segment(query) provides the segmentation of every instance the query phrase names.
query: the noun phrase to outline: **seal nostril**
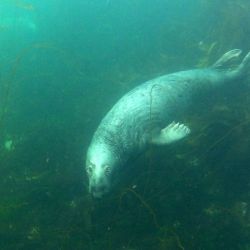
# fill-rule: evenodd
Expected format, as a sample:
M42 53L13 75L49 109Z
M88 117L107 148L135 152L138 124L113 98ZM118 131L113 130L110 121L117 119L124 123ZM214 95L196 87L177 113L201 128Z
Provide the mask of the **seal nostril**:
M98 188L95 186L94 185L91 189L92 192L98 192Z
M93 186L90 188L91 192L105 192L107 189L108 188L104 185L101 185L97 186Z
M103 191L105 188L104 184L103 186L102 184L99 188L100 191Z

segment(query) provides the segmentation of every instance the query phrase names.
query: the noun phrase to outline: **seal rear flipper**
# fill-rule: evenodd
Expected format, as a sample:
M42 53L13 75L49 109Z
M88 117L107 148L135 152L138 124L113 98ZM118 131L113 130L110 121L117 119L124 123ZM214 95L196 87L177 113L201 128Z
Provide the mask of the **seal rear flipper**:
M240 55L242 51L239 49L235 49L227 52L212 65L212 68L220 70L227 70L231 68L232 68L233 65L235 68L235 59L237 59Z
M225 53L213 66L212 64L212 68L218 70L226 71L230 73L235 76L243 76L247 74L250 70L250 52L246 55L240 64L236 64L235 62L237 58L238 59L242 51L238 49L234 49Z
M190 129L186 126L183 124L173 122L164 128L157 134L152 138L152 143L158 145L164 145L169 144L173 142L177 141L185 137L190 133Z
M250 52L248 52L248 53L244 58L242 62L239 66L237 70L238 70L240 74L244 75L248 73L250 73Z

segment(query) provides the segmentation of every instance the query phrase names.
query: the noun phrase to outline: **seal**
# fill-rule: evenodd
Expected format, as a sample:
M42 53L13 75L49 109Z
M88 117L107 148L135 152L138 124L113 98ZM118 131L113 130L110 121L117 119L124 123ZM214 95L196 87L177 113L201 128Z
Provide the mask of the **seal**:
M151 144L158 145L167 145L186 137L191 131L188 126L180 122L184 115L189 111L191 104L199 105L198 97L222 86L228 82L237 80L246 75L250 64L250 51L245 57L240 64L235 65L235 59L237 59L242 52L238 48L225 53L213 66L207 68L190 70L164 75L146 82L133 89L122 97L113 107L102 120L93 137L87 152L86 165L86 170L89 181L89 191L95 197L100 197L109 192L114 183L121 168L128 160L142 152Z

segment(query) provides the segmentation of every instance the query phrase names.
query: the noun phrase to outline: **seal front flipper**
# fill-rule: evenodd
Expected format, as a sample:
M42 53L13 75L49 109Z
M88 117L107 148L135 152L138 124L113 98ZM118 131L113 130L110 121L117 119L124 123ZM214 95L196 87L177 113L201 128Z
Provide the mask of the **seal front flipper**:
M154 136L153 135L152 142L153 144L160 145L170 144L171 143L181 139L185 137L190 133L190 129L186 126L183 124L173 122L161 130L160 131L159 133Z

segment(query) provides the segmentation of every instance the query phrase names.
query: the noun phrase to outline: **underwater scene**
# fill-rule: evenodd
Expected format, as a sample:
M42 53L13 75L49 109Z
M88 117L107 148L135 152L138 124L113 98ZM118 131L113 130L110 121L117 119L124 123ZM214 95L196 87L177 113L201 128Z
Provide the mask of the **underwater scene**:
M58 0L0 0L0 249L7 250L209 250L250 250L250 58L247 54L250 50L250 4L249 0ZM151 91L146 93L146 85L136 89L140 94L129 102L130 90L149 80L176 72L182 72L171 76L166 109L168 120L158 131L155 125L165 113L165 109L161 109L159 96L166 97L153 81ZM105 179L110 188L104 195L97 194L97 176ZM128 92L121 109L101 121L118 100ZM112 148L110 156L92 137L102 137ZM121 155L123 162L114 166L103 161L114 159L112 153ZM119 120L123 126L113 134L107 133ZM133 146L142 142L144 150L138 150ZM216 87L211 91L203 86L209 83ZM100 132L94 133L100 124L104 124ZM184 109L180 116L174 111ZM146 137L141 131L150 130ZM138 108L136 117L132 110ZM159 132L159 136L153 136L154 131ZM196 88L189 88L196 81ZM153 129L146 128L146 121ZM183 71L192 69L187 75Z

